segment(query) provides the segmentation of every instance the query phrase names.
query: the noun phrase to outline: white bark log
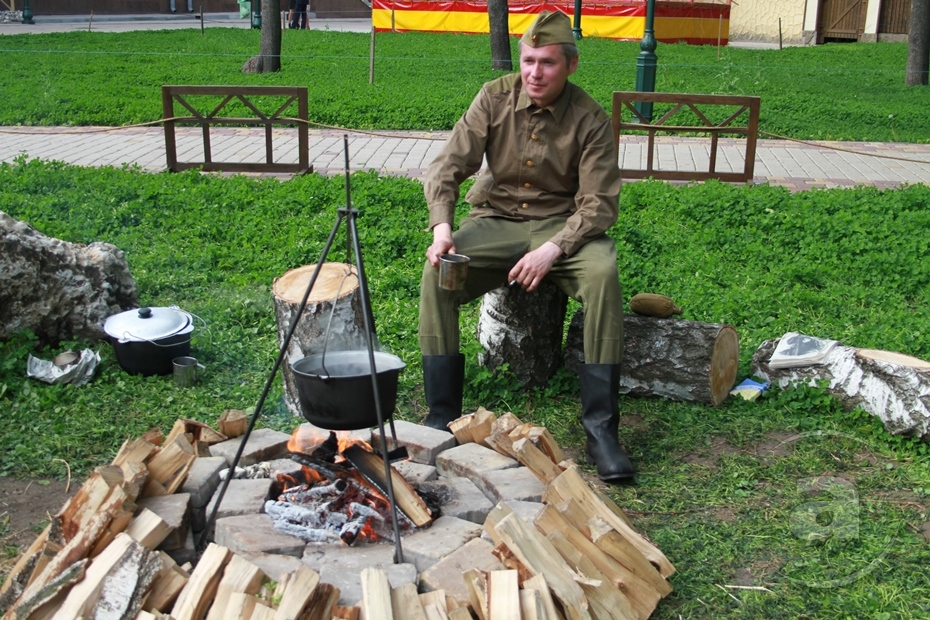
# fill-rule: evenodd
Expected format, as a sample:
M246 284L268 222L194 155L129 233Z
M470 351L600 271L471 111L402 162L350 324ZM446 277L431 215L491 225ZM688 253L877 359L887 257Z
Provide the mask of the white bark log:
M895 435L917 436L926 439L930 436L930 363L919 359L891 352L870 350L838 345L817 365L773 370L767 363L779 341L765 341L753 355L752 373L783 389L797 383L815 385L820 381L828 381L827 391L839 399L848 411L859 407L882 420L887 431Z

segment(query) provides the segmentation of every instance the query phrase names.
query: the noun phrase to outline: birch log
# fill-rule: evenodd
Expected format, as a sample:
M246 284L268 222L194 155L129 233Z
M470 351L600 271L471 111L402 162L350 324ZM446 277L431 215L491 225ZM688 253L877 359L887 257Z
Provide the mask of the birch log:
M796 383L815 385L820 381L828 381L827 391L835 396L848 411L859 407L882 420L885 428L890 434L930 438L930 362L898 353L838 345L829 352L821 364L793 368L773 369L767 365L778 343L777 339L763 342L753 355L752 374L784 389Z
M327 351L359 350L367 347L364 331L364 313L356 267L341 263L323 263L307 301L306 306L289 344L286 359L281 368L284 385L284 398L288 410L295 415L301 415L298 394L290 364L309 355L323 353L324 343ZM282 346L299 308L316 268L315 264L290 270L274 281L273 292L278 332L278 346Z

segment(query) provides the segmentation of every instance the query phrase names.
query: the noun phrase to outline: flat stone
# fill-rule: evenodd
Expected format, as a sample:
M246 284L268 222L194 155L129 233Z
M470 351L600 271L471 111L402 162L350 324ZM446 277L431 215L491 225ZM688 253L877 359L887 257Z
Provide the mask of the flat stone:
M184 540L184 544L178 548L164 551L179 565L183 565L189 562L191 563L195 562L197 558L197 554L193 532L189 528Z
M438 472L436 466L422 464L407 460L394 463L392 463L393 468L411 485L416 485L435 480L438 476Z
M283 555L272 553L237 552L237 554L258 567L271 579L278 582L287 574L292 572L298 568L302 562L300 558L289 555Z
M239 479L231 480L216 515L216 520L228 517L243 515L252 515L261 513L269 494L272 482L270 479ZM207 518L212 513L218 495L218 491L206 508Z
M392 588L408 583L417 583L417 571L415 565L408 563L394 564L395 547L392 543L363 544L355 547L324 545L319 546L307 545L303 560L305 564L319 573L322 581L340 588L340 605L354 605L362 599L361 578L361 570L370 567L376 567L386 570L389 582Z
M521 467L514 469L482 472L480 476L481 483L476 483L490 500L494 502L509 500L517 500L535 502L541 501L545 488L538 478L527 467Z
M406 447L411 461L429 465L435 464L436 458L442 452L456 446L456 439L451 433L435 429L422 425L396 419L394 425L397 437L397 445L394 444L389 428L386 428L386 435L390 449L400 446ZM376 450L381 451L381 440L379 432L374 432L371 439L372 445Z
M490 471L505 470L516 468L520 465L518 461L476 443L467 443L447 450L437 457L436 464L439 475L447 478L464 477L469 479L487 495L483 474Z
M192 508L202 508L209 502L219 484L219 471L228 467L226 460L222 457L212 456L214 457L202 457L195 459L189 471L186 480L179 491L190 494L190 504Z
M482 525L492 509L494 505L472 481L463 477L453 477L423 483L419 484L419 490L428 493L435 493L438 497L440 503L442 515L454 517Z
M492 554L494 544L481 538L477 538L469 541L463 546L448 555L426 570L421 573L419 580L419 589L424 592L443 590L461 605L470 605L469 593L462 575L466 571L472 569L487 571L501 570L505 568L501 562Z
M238 467L246 467L253 464L279 458L288 454L287 445L291 435L270 429L264 428L254 430L251 434L238 463ZM210 446L210 452L212 456L220 456L226 459L227 467L231 466L243 438L235 438Z
M148 497L137 500L137 508L147 508L164 520L173 530L157 548L166 551L183 548L190 529L190 516L189 507L190 495L186 493L176 493L169 495Z
M299 474L303 466L289 458L282 458L278 459L275 459L268 462L272 475L272 479L276 479L279 474L284 475L292 475Z
M273 519L265 514L251 514L218 519L215 528L214 542L219 545L227 547L233 551L257 554L265 553L270 554L288 555L297 558L302 558L306 545L302 540L275 530L273 526Z
M403 540L403 549L405 561L414 563L418 570L422 572L435 564L444 557L463 546L467 542L480 536L482 530L481 526L472 522L448 516L443 516L433 522L430 528L414 533Z

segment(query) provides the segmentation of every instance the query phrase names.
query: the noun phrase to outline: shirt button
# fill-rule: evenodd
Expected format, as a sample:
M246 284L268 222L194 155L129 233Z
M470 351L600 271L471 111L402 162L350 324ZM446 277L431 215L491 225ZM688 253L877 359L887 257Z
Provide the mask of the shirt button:
M532 188L532 184L527 182L528 183L524 183L524 188L528 189Z
M540 140L539 139L538 135L534 133L532 134L531 135L531 140L536 141Z
M523 203L521 206L522 209L528 209L529 207L528 203Z
M526 162L526 166L528 167L532 167L534 166L534 162L531 160L527 160Z

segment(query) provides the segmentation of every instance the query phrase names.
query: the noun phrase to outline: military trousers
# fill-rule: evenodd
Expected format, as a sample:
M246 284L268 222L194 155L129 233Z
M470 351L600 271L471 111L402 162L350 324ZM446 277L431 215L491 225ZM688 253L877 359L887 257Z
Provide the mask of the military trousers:
M507 283L508 272L527 253L538 248L564 227L565 220L557 218L535 221L515 221L492 217L473 218L467 217L453 234L456 252L470 258L464 290L449 291L439 287L439 270L426 260L422 274L419 316L419 341L422 355L458 355L460 344L459 307ZM606 235L601 235L587 243L571 256L563 256L557 260L546 277L572 298L584 306L584 355L586 364L620 364L623 338L623 301L619 282L615 241Z

